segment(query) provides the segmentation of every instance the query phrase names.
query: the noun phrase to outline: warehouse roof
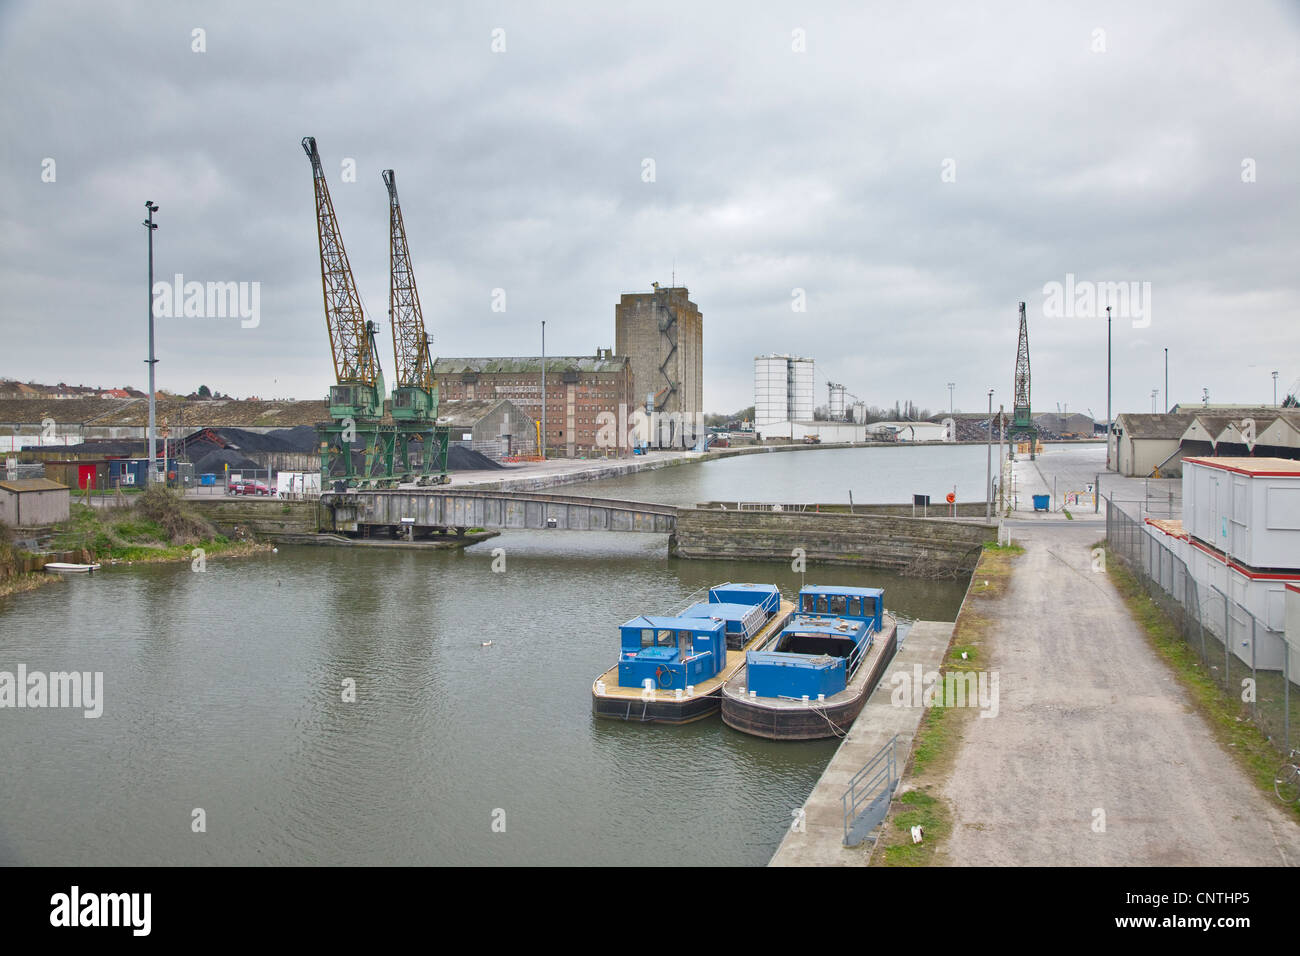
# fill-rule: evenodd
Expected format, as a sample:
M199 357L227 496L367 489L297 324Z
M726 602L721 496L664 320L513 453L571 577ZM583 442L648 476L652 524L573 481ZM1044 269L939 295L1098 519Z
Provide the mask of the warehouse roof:
M47 478L30 478L0 481L0 489L16 493L62 490L67 492L69 487Z
M439 406L438 423L463 427L475 425L504 404L511 405L517 414L524 418L528 418L527 414L504 398L493 398L480 400L442 401Z
M183 419L187 429L208 426L285 427L313 424L329 418L325 401L196 400L168 399L156 400L156 414L159 421L166 420L175 428ZM148 419L148 401L142 398L130 399L73 398L60 400L20 399L0 400L0 422L11 424L40 424L46 417L60 424L114 426L146 426Z
M1116 422L1129 438L1144 439L1157 439L1180 440L1195 416L1187 413L1176 414L1123 413L1116 416Z
M543 359L539 356L517 357L439 358L434 361L434 375L450 375L468 372L488 374L541 372ZM582 372L612 373L622 371L630 361L624 356L612 355L608 357L586 356L547 356L545 360L547 373L557 373L572 369Z

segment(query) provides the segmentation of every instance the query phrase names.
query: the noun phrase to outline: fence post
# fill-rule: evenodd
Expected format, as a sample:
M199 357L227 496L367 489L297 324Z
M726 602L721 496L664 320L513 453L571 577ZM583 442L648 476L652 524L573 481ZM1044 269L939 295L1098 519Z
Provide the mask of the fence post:
M1227 594L1223 594L1223 687L1227 687L1232 677L1232 612L1227 603Z
M1253 687L1252 702L1252 712L1257 723L1259 718L1258 705L1258 684L1256 660L1256 642L1257 632L1255 616L1251 612L1251 666Z

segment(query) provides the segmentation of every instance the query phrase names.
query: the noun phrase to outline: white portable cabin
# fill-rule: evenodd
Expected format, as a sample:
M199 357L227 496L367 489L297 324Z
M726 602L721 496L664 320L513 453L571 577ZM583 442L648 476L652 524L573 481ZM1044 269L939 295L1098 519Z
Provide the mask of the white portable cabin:
M278 472L276 476L276 492L278 496L283 498L296 497L312 497L321 495L321 472Z
M1183 465L1183 522L1188 534L1246 568L1300 571L1300 460L1239 457L1235 458L1185 458Z

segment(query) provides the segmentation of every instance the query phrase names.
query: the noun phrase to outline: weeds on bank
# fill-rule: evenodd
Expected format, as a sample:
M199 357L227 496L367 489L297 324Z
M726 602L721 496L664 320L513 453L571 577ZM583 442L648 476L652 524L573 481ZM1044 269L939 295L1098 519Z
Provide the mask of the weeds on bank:
M78 503L71 504L69 519L57 528L52 544L53 550L88 551L95 561L106 563L189 560L194 547L202 547L208 555L259 550L258 546L232 541L220 533L184 500L180 494L159 485L138 494L132 508L105 511Z
M1133 618L1159 656L1170 666L1188 693L1188 699L1209 724L1216 740L1240 762L1258 788L1275 801L1274 774L1283 758L1261 730L1244 715L1241 701L1216 681L1203 664L1196 649L1183 639L1174 621L1149 597L1136 577L1115 553L1108 549L1106 566L1109 577ZM1287 809L1300 821L1300 805L1293 804Z

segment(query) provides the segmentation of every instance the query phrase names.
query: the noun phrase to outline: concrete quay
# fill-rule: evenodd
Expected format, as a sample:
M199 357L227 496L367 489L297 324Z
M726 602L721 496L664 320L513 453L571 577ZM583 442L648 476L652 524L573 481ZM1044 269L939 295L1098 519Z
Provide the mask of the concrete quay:
M792 824L770 862L769 866L847 866L867 864L871 843L852 848L843 846L844 810L841 798L851 778L897 734L899 738L897 757L900 770L906 763L924 710L921 706L900 707L892 705L893 675L900 672L910 677L918 664L924 673L939 669L955 628L952 622L918 621L910 627L897 653L802 807L805 812L802 831Z

